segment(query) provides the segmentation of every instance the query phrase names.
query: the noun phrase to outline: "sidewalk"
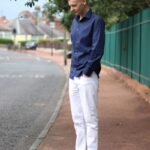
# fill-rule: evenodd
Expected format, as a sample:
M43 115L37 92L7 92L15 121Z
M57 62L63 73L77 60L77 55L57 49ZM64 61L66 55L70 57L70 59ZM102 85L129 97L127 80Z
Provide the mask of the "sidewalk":
M150 100L149 98L150 90L145 87L138 84L134 81L129 79L125 76L113 71L107 67L103 67L101 73L99 95L99 109L100 123L99 121L100 129L100 150L150 150L150 104L143 99ZM68 93L66 93L63 103L55 122L49 130L47 135L37 150L74 150L75 138L75 134L71 117L69 101ZM65 69L68 75L69 69L70 59L68 65L64 68L64 62L63 58L62 53L54 53L53 57L49 53L41 51L35 51L34 54L51 59L60 65ZM123 79L128 82L122 82ZM138 93L135 91L140 91Z

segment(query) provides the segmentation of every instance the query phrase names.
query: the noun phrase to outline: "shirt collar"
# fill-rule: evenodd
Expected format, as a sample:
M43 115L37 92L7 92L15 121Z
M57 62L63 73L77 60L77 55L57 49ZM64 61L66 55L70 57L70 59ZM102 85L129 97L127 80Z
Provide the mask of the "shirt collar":
M90 18L92 14L92 10L90 9L89 9L85 16L85 18L90 19Z
M82 20L85 18L88 19L90 19L92 14L92 10L90 9L89 9L85 16L84 16ZM80 21L79 18L79 16L76 16L76 18L79 22Z

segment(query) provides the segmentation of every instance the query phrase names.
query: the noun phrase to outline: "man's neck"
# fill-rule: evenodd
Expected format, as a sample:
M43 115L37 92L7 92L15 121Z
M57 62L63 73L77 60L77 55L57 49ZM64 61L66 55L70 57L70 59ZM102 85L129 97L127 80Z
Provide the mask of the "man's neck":
M82 20L85 16L86 14L89 10L90 9L89 6L86 6L84 10L82 15L80 15L80 19L78 20Z

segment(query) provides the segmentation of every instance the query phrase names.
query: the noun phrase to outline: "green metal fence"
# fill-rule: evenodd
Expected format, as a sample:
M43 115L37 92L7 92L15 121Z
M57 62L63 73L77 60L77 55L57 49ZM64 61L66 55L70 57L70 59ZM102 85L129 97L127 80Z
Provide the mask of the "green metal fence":
M106 40L104 56L103 55L102 63L109 66L114 68L124 73L129 75L131 78L135 79L144 84L150 87L150 8L148 8L141 12L130 18L124 22L114 25L110 30L106 32Z

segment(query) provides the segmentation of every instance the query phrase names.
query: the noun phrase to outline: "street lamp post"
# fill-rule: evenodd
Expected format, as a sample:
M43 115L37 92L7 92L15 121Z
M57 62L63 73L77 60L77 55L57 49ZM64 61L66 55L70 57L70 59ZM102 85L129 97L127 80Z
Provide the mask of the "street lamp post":
M64 65L67 65L67 43L66 40L67 42L66 37L66 31L64 29Z
M51 40L52 38L51 43L51 56L53 56L53 41L54 43L53 38L53 30L55 27L55 22L50 22L51 32Z

